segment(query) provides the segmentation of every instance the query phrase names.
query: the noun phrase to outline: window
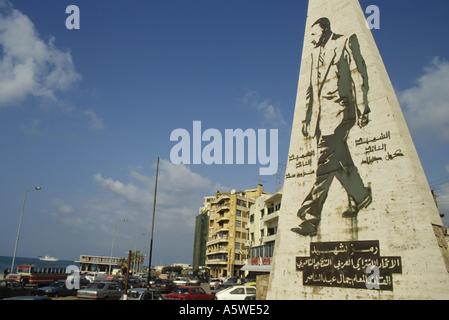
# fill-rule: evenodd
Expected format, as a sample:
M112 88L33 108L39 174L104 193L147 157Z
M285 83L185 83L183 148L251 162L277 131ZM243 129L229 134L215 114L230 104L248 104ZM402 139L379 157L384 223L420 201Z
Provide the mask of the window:
M237 205L245 207L247 206L247 202L242 200L237 199Z
M247 294L256 294L256 290L253 288L246 288L247 292Z
M254 223L254 214L253 214L251 215L250 216L250 223Z
M244 288L238 288L233 290L229 293L234 295L239 294L245 294L245 292Z

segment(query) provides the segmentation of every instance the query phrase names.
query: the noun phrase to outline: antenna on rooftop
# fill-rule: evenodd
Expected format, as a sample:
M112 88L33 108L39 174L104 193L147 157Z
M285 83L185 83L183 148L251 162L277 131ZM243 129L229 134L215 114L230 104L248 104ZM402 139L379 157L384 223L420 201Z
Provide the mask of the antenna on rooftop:
M280 182L281 177L282 176L277 173L279 172L276 172L276 192L280 191L282 189L281 184L281 180ZM286 165L284 164L278 163L278 165L283 166L285 171ZM278 187L279 185L279 189L278 191Z

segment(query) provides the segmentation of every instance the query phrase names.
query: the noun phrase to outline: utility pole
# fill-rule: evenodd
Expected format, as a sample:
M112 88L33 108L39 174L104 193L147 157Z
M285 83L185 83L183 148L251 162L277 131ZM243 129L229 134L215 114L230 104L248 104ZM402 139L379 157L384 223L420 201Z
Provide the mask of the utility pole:
M159 156L157 159L157 166L156 177L155 186L154 201L153 210L152 227L150 244L149 263L148 273L147 284L147 289L149 292L150 284L151 268L152 256L153 240L154 226L155 214L156 200L157 188L158 176L159 160Z

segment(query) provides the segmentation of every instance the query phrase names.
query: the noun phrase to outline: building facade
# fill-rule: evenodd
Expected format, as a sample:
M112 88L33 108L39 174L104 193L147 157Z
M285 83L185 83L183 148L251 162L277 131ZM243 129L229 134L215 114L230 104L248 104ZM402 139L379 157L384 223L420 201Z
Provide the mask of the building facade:
M204 210L196 217L195 226L194 242L193 257L193 270L199 270L199 268L206 265L206 249L207 251L206 245L208 238L208 231L209 219L208 210Z
M217 191L214 197L205 197L204 206L199 210L203 209L201 214L205 214L209 216L208 231L208 240L206 244L206 266L210 268L210 273L211 277L221 277L240 276L242 273L241 269L248 258L249 252L248 239L249 241L248 227L249 223L250 209L254 204L257 197L267 193L263 191L263 186L259 184L256 189L252 189L243 191L234 191L221 193Z
M79 264L81 272L93 271L100 272L105 272L109 271L109 267L111 264L112 270L119 268L118 263L120 257L114 257L110 257L91 255L80 255L80 259L74 262Z
M244 276L251 278L255 278L256 275L269 273L271 269L271 264L274 251L275 240L278 226L279 211L281 207L282 197L282 190L273 195L269 194L264 194L256 198L254 204L250 209L250 222L248 226L249 239L247 243L249 247L249 256L242 270L247 272Z

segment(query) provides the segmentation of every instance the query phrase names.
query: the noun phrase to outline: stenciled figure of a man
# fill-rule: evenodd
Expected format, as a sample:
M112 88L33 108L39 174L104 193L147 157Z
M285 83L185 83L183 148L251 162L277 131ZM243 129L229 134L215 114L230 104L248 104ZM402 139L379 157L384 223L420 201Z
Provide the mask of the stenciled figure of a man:
M348 209L342 213L342 217L355 217L360 210L367 207L372 202L371 189L365 186L352 159L347 143L347 139L351 129L357 124L361 128L367 125L369 121L368 115L370 111L367 98L369 89L367 72L365 62L361 54L357 36L353 35L348 38L332 32L330 22L327 18L320 18L312 25L313 51L311 58L310 85L306 93L307 110L302 130L304 137L315 138L317 143L318 160L315 183L303 202L297 214L302 221L299 226L290 230L304 236L312 236L316 235L321 216L323 206L325 202L334 177L338 179L346 191L348 198ZM357 85L354 80L356 76L360 79Z

